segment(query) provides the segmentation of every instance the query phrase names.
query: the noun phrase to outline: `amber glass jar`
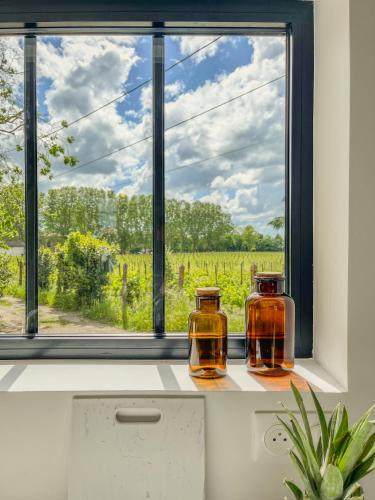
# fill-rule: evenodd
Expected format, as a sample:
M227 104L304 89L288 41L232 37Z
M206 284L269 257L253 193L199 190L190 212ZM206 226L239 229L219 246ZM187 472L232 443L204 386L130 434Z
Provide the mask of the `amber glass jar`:
M247 370L267 375L276 376L285 374L294 367L294 337L295 307L293 299L284 292L285 277L280 273L258 273L255 277L255 290L246 300L245 312L247 351Z
M204 378L215 378L224 376L226 372L227 348L227 319L226 315L220 308L220 289L215 287L209 288L196 288L196 310L191 313L189 317L189 372L192 376Z

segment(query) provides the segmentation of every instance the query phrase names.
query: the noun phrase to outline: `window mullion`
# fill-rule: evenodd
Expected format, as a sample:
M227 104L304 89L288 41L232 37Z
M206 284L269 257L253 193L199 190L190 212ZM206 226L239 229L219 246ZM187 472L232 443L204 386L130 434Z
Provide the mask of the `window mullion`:
M164 36L157 34L153 36L153 49L152 54L153 76L152 84L153 88L153 203L153 327L156 337L160 337L164 336L165 328L165 298L164 294L165 286L165 184L164 145L164 68L165 64L164 57Z
M37 111L36 82L36 45L37 41L35 35L26 35L24 41L24 134L25 140L24 148L25 168L25 237L26 259L26 322L25 326L26 334L31 337L36 336L38 329L38 216L38 197L37 174Z

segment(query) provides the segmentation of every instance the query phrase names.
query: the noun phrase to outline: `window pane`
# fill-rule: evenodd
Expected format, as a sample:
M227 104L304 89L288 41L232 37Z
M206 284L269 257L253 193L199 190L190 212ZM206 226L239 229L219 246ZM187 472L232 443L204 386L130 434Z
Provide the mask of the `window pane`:
M24 204L24 166L23 147L24 143L23 124L24 120L23 107L24 92L23 79L23 37L2 37L0 41L0 177L0 333L23 333L25 320L25 294L24 219L25 215Z
M166 38L166 67L191 54L195 54L166 73L166 226L167 258L166 317L167 331L187 331L187 315L194 307L194 291L197 286L220 286L222 294L222 306L229 316L229 332L244 332L243 310L244 301L250 290L250 268L255 264L259 270L281 271L284 267L285 120L285 36L224 36L218 37L180 36Z
M39 277L40 333L120 334L130 331L152 331L152 270L151 259L152 237L152 206L151 75L151 37L107 36L38 37L38 71L39 151L40 155L39 182L40 199L39 220Z

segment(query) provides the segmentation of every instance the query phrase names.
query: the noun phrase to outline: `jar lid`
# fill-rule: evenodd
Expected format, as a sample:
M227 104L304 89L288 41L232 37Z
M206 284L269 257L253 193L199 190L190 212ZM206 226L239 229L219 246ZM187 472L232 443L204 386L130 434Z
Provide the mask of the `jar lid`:
M218 287L203 287L199 288L196 288L196 296L199 297L219 297L220 295L220 288Z
M257 279L262 280L285 280L285 277L282 272L258 272L254 277L257 281Z

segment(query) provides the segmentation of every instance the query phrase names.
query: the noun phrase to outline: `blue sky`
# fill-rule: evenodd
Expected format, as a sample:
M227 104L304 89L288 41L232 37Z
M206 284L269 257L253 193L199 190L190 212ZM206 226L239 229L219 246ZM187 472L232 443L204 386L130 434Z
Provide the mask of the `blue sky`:
M267 224L272 217L283 213L284 181L284 79L276 82L166 132L166 170L178 168L166 176L166 196L192 201L197 200L219 203L231 216L234 222L240 226L251 224L263 232L271 232ZM62 119L72 121L93 110L152 77L150 37L43 37L38 43L38 105L41 116L57 126ZM253 38L237 36L221 38L166 73L166 127L184 120L283 75L285 43L282 37L261 37ZM152 130L151 111L151 86L147 85L77 123L58 137L72 134L77 139L68 152L77 156L82 164L150 135ZM123 191L130 195L151 192L152 140L146 140L138 145L81 168L70 171L57 160L54 165L55 180L41 183L41 190L66 185L82 186L87 185ZM215 37L166 37L166 68L212 41ZM50 131L50 125L40 122L40 132Z

